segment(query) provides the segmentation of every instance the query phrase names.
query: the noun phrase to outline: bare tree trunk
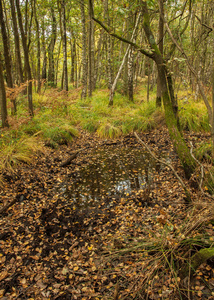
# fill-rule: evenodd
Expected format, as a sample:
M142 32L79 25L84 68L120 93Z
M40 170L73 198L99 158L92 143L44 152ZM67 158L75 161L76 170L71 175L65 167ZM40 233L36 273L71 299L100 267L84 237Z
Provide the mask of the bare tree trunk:
M64 81L64 88L67 92L68 90L68 77L67 60L67 45L66 28L66 24L65 7L65 0L62 0L61 4L62 8L62 24L63 42L63 59Z
M13 88L12 68L11 58L9 48L8 36L7 34L5 20L3 10L2 0L0 0L0 17L1 31L3 43L4 52L5 64L6 71L7 77L7 83L9 88ZM13 105L12 113L16 113L17 109L16 108L16 101L14 100L11 101Z
M46 49L45 36L44 21L44 17L42 20L42 45L43 59L42 74L42 79L46 80L47 78L47 60Z
M82 89L81 98L86 98L87 94L87 56L87 45L86 40L87 42L86 33L86 28L85 13L84 4L84 0L80 0L81 15L82 29L82 70L82 83L83 87Z
M93 58L92 57L94 53L93 54L92 48L93 30L92 9L90 5L89 6L89 26L88 43L88 79L88 96L91 97L92 95L93 88L94 82ZM92 2L93 4L93 1Z
M19 2L19 0L16 0L16 5L18 17L19 26L21 35L23 48L24 52L25 62L27 72L28 80L28 107L30 115L32 116L34 115L33 108L32 89L32 78L30 65L29 60L29 55L28 51L26 35L25 35L22 21L22 17Z
M163 56L163 47L164 29L164 23L162 17L163 14L164 16L164 7L163 0L159 0L159 8L160 12L159 19L158 38L158 44L160 52ZM156 101L156 107L161 107L161 85L160 80L158 75L157 80L157 84Z
M128 45L126 52L124 56L121 64L117 74L111 88L109 98L109 106L112 106L113 104L113 98L116 87L118 80L123 68L125 62L130 49L131 45ZM132 34L131 41L132 41L135 35L136 30L139 22L140 16L141 15L140 12L137 18L135 26Z
M36 0L34 2L34 15L36 26L36 30L37 46L37 93L40 93L41 89L41 77L40 72L41 66L41 62L40 55L41 57L40 42L40 32L39 23L37 18L36 5Z
M107 34L106 38L107 40L107 60L108 78L108 88L111 89L113 81L112 63L111 50L111 36ZM105 0L104 5L104 15L106 20L106 24L107 23L109 27L110 26L110 22L108 6L108 0Z
M5 89L3 73L2 62L2 56L0 52L0 95L1 111L2 127L9 127L7 116L7 112L6 93Z
M55 76L54 59L54 50L56 39L56 34L57 30L56 25L56 20L54 12L54 10L51 6L52 25L51 41L50 42L48 48L48 58L49 62L48 77L48 82L51 86L55 86L54 78Z
M18 69L19 80L22 84L24 81L23 75L22 62L21 57L20 46L18 30L16 15L15 11L15 7L14 0L10 0L11 14L12 16L11 20L12 19L14 35L15 47L16 60Z

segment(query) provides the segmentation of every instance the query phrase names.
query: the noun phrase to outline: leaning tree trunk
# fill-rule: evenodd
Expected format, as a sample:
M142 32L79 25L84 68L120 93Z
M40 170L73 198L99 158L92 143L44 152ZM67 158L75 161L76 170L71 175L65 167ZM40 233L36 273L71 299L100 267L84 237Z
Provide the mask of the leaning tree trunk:
M177 119L174 113L170 95L167 82L167 70L161 53L155 41L153 33L150 26L150 22L149 15L146 2L142 0L143 20L143 27L148 41L150 46L153 51L153 59L157 65L158 73L160 80L163 101L165 113L165 118L166 122L172 142L179 157L184 168L185 174L188 179L193 172L195 167L195 162L185 142L178 129L177 123Z
M113 98L115 91L118 80L121 73L126 60L128 54L130 49L131 45L128 45L126 52L124 56L121 64L117 74L111 88L109 98L109 106L113 106ZM141 14L139 14L137 18L135 26L132 34L131 41L132 41L135 35L136 29L137 29L140 17Z

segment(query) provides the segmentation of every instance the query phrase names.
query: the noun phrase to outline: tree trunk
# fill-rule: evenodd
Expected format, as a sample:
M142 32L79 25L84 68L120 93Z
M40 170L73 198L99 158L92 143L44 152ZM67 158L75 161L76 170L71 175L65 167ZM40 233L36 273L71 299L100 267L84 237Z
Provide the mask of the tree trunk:
M128 45L126 52L124 56L121 64L117 74L111 88L109 98L109 106L113 106L113 98L117 83L118 80L121 73L126 60L128 54L130 49L131 45ZM132 41L135 35L136 30L139 22L140 17L140 13L137 18L135 26L132 34L131 41Z
M81 99L84 98L86 98L87 94L87 56L87 47L86 28L85 13L84 4L84 0L81 0L80 3L81 13L82 31L82 83L83 87L82 88Z
M2 62L2 57L0 52L0 95L1 111L2 127L9 127L7 116L7 108L6 97L6 93L5 89L3 73Z
M195 162L191 155L189 150L187 146L178 129L177 120L174 113L170 96L167 83L167 71L164 62L163 58L157 45L150 27L150 21L146 2L142 0L143 20L143 26L148 42L150 46L153 51L153 58L157 66L158 71L158 75L160 78L164 108L165 112L165 117L167 126L169 131L170 137L177 153L183 165L186 177L189 178L193 172L195 167Z
M40 55L41 57L40 42L40 32L39 23L37 18L36 5L36 0L34 2L34 15L36 26L36 30L37 46L37 93L40 93L41 89L41 78L40 74L41 62Z
M68 76L67 59L67 45L66 28L66 23L65 6L65 0L62 0L61 4L62 10L62 24L63 42L63 62L64 80L64 90L68 91Z
M26 68L28 80L28 107L30 115L32 116L34 115L33 108L32 89L32 78L30 65L29 60L29 55L28 51L26 35L25 35L22 21L22 17L19 2L19 0L16 0L16 5L18 17L19 26L21 35L25 61Z
M54 87L55 85L54 79L55 75L54 60L54 50L56 39L56 34L57 30L56 25L56 20L54 11L53 7L51 7L52 25L51 41L50 42L48 48L48 59L49 63L48 76L48 84Z
M159 8L160 12L159 19L158 36L158 44L161 55L163 56L163 47L164 29L164 23L162 17L162 16L164 13L164 7L163 0L159 0ZM157 80L157 84L156 101L156 107L161 107L161 85L160 80L158 75Z
M12 68L12 66L9 48L9 44L5 21L3 10L2 0L0 0L0 18L1 30L3 45L4 51L5 65L7 77L7 84L9 88L13 88ZM12 112L13 114L16 113L17 109L16 107L16 103L15 99L11 101L13 105Z
M108 88L111 89L113 81L112 63L111 50L111 37L108 33L106 37L107 41L107 61L108 79ZM105 0L104 5L104 16L107 24L110 26L110 22L108 6L108 0Z
M42 80L43 78L46 82L47 76L47 58L46 51L45 36L45 32L44 17L42 20L42 45L43 59L42 74Z
M14 0L10 0L11 13L12 17L13 29L14 32L15 48L16 59L18 70L19 81L22 83L24 82L23 74L22 63L21 57L20 46L18 30L16 15L15 11L15 7Z
M89 2L89 26L88 43L88 79L88 96L91 97L92 95L93 88L94 84L94 73L93 58L94 52L92 51L93 33L93 26L92 13L92 9Z

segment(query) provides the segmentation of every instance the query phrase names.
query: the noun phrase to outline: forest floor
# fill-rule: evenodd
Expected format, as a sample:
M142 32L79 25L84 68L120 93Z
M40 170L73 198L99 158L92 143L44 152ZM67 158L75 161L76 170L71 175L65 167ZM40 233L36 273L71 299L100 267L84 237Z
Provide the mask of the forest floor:
M171 163L187 186L192 183L191 191L193 203L187 205L183 189L171 169L166 166L154 167L151 175L147 174L150 180L141 187L137 185L131 191L121 195L104 191L100 198L90 202L83 204L72 201L65 190L74 189L74 184L69 188L68 182L76 182L78 186L78 195L81 194L81 179L79 175L80 170L89 166L89 174L94 161L94 149L101 149L110 156L114 148L138 149L140 151L145 151L132 134L116 140L99 139L95 134L82 133L70 146L62 146L58 149L45 148L45 152L35 157L32 164L21 164L13 175L4 173L5 184L0 193L0 203L2 208L15 199L15 203L1 214L0 225L0 299L108 299L214 299L214 267L207 263L202 264L192 276L180 277L176 264L184 265L186 259L202 247L203 238L213 243L214 228L210 222L201 222L199 227L192 225L206 214L211 200L206 194L200 195L193 179L189 182L185 180L182 168L175 154L166 129L163 128L139 135L155 154L170 157ZM184 137L192 141L194 145L200 141L208 139L207 135L200 134L194 135L189 134ZM185 242L192 239L191 249L184 242L176 253L171 251L171 257L166 255L171 248L176 249L176 239ZM61 164L74 153L78 153L71 163L63 168ZM112 155L109 160L114 162L116 156ZM84 189L83 194L88 196Z

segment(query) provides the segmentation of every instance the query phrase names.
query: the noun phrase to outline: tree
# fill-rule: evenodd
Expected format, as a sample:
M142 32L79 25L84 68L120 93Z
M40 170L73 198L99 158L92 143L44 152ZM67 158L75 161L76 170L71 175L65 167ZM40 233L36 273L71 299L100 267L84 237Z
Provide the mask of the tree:
M50 40L48 48L48 60L49 64L48 73L48 84L52 86L55 86L55 81L54 79L55 75L54 60L54 48L55 46L57 33L56 20L54 9L52 6L50 8L52 21L51 28L52 28Z
M26 35L24 31L23 23L22 19L22 15L21 13L19 0L16 0L16 6L18 18L19 27L21 35L22 43L23 48L24 52L25 63L27 72L28 86L28 107L30 115L32 116L34 115L33 108L32 89L32 80L31 69L29 59L29 52L28 48Z
M9 127L7 116L7 111L6 94L4 82L3 70L2 65L2 56L0 52L0 95L1 111L2 127Z
M163 56L163 48L164 30L164 24L163 20L162 15L164 15L164 9L163 0L159 0L159 8L160 12L159 17L158 36L158 44L160 52ZM156 103L156 107L160 107L161 105L161 85L160 80L158 75L157 80L157 86Z
M84 4L84 0L81 0L80 2L81 14L82 32L82 67L83 65L82 72L82 85L83 85L82 89L81 98L86 98L87 94L87 68L87 53L86 55L87 46L86 39L87 41L86 32L86 26L85 13Z
M38 19L37 17L37 13L36 0L34 0L34 15L36 26L36 31L37 47L37 81L38 83L37 88L37 92L40 93L41 89L41 78L40 74L41 62L40 55L41 57L40 42L40 29Z
M19 82L22 83L24 82L23 74L22 63L21 56L20 45L18 29L17 20L15 9L15 7L14 0L10 0L10 4L11 12L13 27L14 34L15 48L15 53L16 61L18 68Z
M0 17L1 31L3 43L4 51L5 65L7 77L7 84L9 88L13 88L13 84L11 60L9 48L9 44L8 37L6 29L5 18L4 19L3 9L2 0L0 0ZM13 106L13 113L16 113L16 101L14 100L12 100Z
M141 8L143 19L143 26L144 32L148 42L150 48L148 52L148 50L143 49L133 42L126 39L116 34L111 32L109 28L100 21L94 17L94 20L102 26L108 33L117 38L135 47L139 51L145 55L153 59L156 64L161 85L163 101L165 113L165 118L166 122L172 142L179 157L184 168L185 173L187 178L189 178L193 172L195 167L195 162L191 155L189 150L178 128L176 116L173 109L172 101L169 90L168 78L168 71L165 62L156 42L154 36L150 23L150 19L147 4L145 1L141 1Z

